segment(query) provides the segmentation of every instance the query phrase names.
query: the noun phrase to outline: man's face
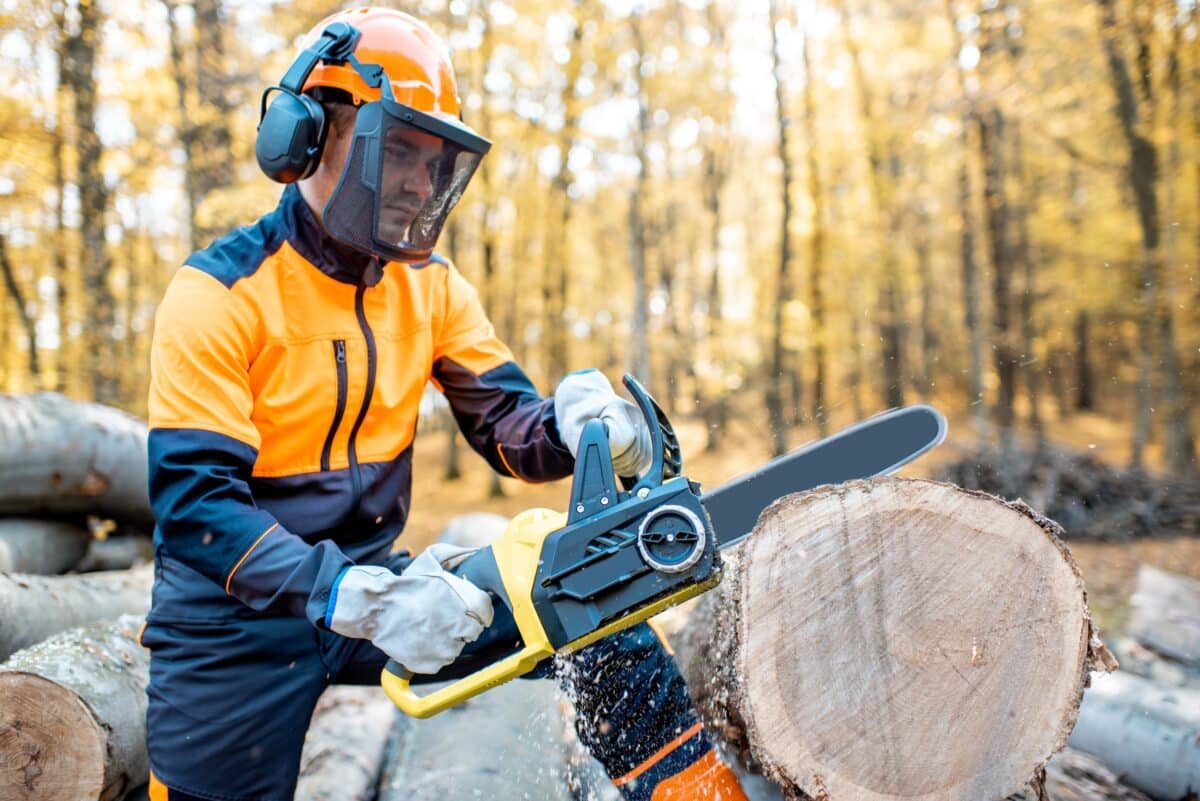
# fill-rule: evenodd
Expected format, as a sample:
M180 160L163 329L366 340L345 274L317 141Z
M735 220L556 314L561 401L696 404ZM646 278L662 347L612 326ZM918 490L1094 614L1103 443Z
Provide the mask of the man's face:
M383 164L381 180L379 234L380 239L399 243L407 238L407 230L433 191L433 180L442 154L443 139L414 129L390 128L383 144ZM320 163L312 176L299 182L302 194L319 219L339 181L350 152L354 129L354 115L345 115L332 125L328 133Z
M442 157L443 141L440 137L412 129L394 127L388 130L383 145L383 163L381 179L379 234L381 239L398 243L408 238L407 229L434 191L434 180Z

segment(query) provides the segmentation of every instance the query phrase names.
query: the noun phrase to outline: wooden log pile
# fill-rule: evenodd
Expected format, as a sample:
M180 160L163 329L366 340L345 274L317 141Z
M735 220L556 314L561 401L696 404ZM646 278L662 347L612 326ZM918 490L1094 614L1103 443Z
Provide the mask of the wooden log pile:
M763 515L753 537L727 559L722 585L686 608L666 614L680 663L715 740L741 773L752 801L892 799L1053 799L1073 801L1168 799L1200 787L1197 725L1187 714L1197 690L1121 673L1093 680L1093 672L1114 667L1091 624L1082 582L1057 524L1025 504L941 483L891 478L822 488L782 499ZM79 575L0 575L0 675L0 799L18 801L144 798L147 769L144 723L148 655L135 638L148 602L150 568ZM474 798L616 801L618 793L575 738L570 705L549 681L515 681L427 722L404 719L377 688L330 688L319 704L308 733L296 797L307 801ZM16 446L30 465L0 464L0 487L15 481L25 487L0 501L0 522L24 533L0 541L56 572L79 566L88 547L95 568L113 564L67 520L91 513L146 531L153 519L130 498L144 491L144 435L126 417L94 412L68 420L65 402L50 395L0 405L0 440ZM1190 666L1195 607L1173 577L1147 574L1131 634L1155 665ZM447 530L445 540L478 546L498 534L503 518L466 515ZM1156 785L1120 759L1162 757L1167 735L1179 744L1168 766L1149 762L1145 771L1169 782ZM88 436L140 463L141 478L86 443ZM80 437L73 462L50 433L56 426L75 426L61 438ZM1068 481L1064 473L1043 488L1048 507ZM144 561L146 540L112 540ZM1110 754L1090 730L1119 736Z
M1136 537L1175 534L1200 534L1200 482L1109 466L1083 453L1050 444L1035 450L1014 445L1008 449L987 445L969 451L940 470L937 478L965 488L976 489L1009 499L1022 499L1061 525L1070 539L1123 540Z

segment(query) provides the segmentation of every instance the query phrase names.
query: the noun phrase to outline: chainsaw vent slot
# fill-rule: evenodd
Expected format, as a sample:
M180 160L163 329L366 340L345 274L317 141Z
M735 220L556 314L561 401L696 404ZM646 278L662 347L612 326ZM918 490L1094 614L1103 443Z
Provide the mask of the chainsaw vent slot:
M610 553L633 542L636 538L634 534L620 531L613 531L595 538L588 545L586 551L588 555L603 553Z

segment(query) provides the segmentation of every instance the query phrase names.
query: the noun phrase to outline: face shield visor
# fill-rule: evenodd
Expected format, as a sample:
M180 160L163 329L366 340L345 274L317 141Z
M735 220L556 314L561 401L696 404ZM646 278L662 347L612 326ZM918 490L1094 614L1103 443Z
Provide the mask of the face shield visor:
M383 98L360 106L344 170L322 213L323 225L331 236L355 248L389 260L420 261L428 259L448 216L491 144L456 119L428 114L394 100L388 78L382 77Z

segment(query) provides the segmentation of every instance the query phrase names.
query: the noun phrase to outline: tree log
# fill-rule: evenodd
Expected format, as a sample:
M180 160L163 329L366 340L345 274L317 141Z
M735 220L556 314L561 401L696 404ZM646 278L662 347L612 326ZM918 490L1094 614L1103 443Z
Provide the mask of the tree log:
M148 764L145 745L145 720L149 654L135 640L142 619L127 615L116 622L65 632L16 654L0 666L0 797L8 801L112 801L148 779Z
M54 634L76 627L117 618L123 614L145 614L149 608L153 570L150 564L133 570L51 577L0 574L0 659L7 658L12 653L42 641Z
M561 801L568 796L563 725L556 684L550 680L517 680L494 689L425 721L403 718L402 730L395 739L384 770L377 801L438 801L483 798L493 801Z
M305 739L298 783L294 798L298 801L370 801L374 799L389 734L399 711L379 687L334 686L326 690L319 699Z
M94 539L89 543L86 555L73 567L73 572L84 573L118 570L124 570L153 561L153 546L151 538L136 536L111 536L104 539Z
M1070 738L1070 745L1094 755L1109 768L1122 776L1124 782L1156 798L1175 800L1200 791L1200 691L1160 685L1122 670L1105 676L1097 676L1084 697L1077 724Z
M0 573L28 573L45 575L65 572L77 564L86 554L92 535L86 526L70 522L20 518L0 518Z
M1185 576L1175 575L1148 565L1140 565L1136 590L1131 600L1133 608L1129 629L1130 635L1143 645L1174 660L1187 664L1200 666L1200 582Z
M53 515L88 513L124 521L149 531L155 522L148 502L147 431L145 423L117 409L97 404L76 403L57 393L39 393L28 395L0 397L0 514Z
M1089 754L1070 748L1066 748L1054 756L1046 766L1045 789L1050 801L1151 801L1144 794L1122 783L1114 773ZM1037 790L1031 789L1010 798L1010 801L1038 801Z
M880 801L901 797L915 801L990 801L1019 792L1067 742L1091 668L1112 659L1093 632L1080 573L1060 539L1061 528L1022 504L929 481L887 478L826 487L780 499L762 514L753 534L727 562L723 583L700 600L680 640L678 658L711 731L726 738L740 758L783 786L788 797L844 801Z

